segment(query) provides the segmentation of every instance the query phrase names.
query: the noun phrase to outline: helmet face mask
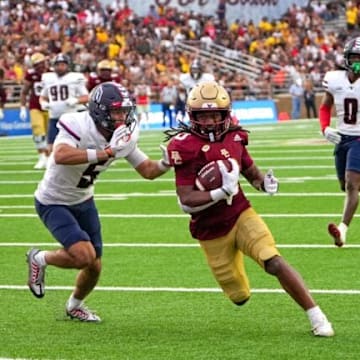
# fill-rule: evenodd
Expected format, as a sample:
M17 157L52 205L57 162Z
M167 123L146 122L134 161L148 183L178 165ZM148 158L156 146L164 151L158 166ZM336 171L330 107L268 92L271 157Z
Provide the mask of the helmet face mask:
M346 69L352 72L357 75L360 75L360 37L359 37L352 39L345 44L344 51L344 64Z
M96 86L90 93L89 108L89 113L98 128L100 129L108 135L111 136L116 127L116 119L112 118L113 113L126 112L124 123L127 126L131 128L135 125L135 107L127 90L122 86L113 82L105 82Z
M62 76L69 72L70 64L70 57L65 54L60 53L58 54L57 54L54 60L54 68L56 73L60 76Z
M191 125L191 131L200 137L212 141L210 142L220 141L222 137L229 129L231 122L231 118L230 114L231 110L231 100L227 91L215 81L198 83L190 92L187 99L187 113L188 113ZM210 119L206 120L205 114Z

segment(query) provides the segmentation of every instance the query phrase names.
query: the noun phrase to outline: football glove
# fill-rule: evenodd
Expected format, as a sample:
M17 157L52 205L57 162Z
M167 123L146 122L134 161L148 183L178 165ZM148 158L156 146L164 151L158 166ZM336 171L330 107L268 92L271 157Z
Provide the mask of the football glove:
M158 165L160 170L165 172L169 170L171 166L169 160L168 152L167 151L167 147L161 144L159 146L162 153L162 158L159 160Z
M230 158L228 159L232 165L232 170L228 171L224 163L220 160L218 160L219 169L221 173L222 177L222 185L221 189L224 193L228 205L232 205L232 198L238 193L239 189L238 185L239 173L239 165L235 159Z
M50 105L48 101L40 101L40 105L42 110L44 111L48 111L50 109Z
M270 195L272 195L278 192L279 182L278 184L278 179L274 177L272 168L271 170L270 168L265 175L264 177L264 181L263 185L265 192L269 194Z
M20 109L20 111L19 116L20 120L25 121L27 118L27 112L25 107L23 105Z
M2 108L0 108L0 119L1 121L4 117L4 113Z
M112 137L110 140L109 146L107 146L105 150L111 158L112 157L119 158L119 157L123 157L120 153L127 145L127 141L124 139L131 135L131 131L126 125L122 125L115 129L113 133Z
M330 142L334 144L339 144L341 140L341 136L338 132L338 130L330 127L326 127L324 131L324 135L326 139Z
M78 104L78 99L75 97L69 97L69 98L65 100L65 102L68 106L73 107Z

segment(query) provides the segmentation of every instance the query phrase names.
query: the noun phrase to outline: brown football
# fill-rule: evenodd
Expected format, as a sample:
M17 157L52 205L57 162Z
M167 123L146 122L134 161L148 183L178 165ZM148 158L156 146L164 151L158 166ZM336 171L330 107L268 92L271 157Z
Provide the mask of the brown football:
M217 161L211 161L201 168L197 175L195 182L196 188L202 191L208 191L216 189L222 186L222 176ZM226 160L222 160L225 165L230 172L232 168L231 162L225 159Z

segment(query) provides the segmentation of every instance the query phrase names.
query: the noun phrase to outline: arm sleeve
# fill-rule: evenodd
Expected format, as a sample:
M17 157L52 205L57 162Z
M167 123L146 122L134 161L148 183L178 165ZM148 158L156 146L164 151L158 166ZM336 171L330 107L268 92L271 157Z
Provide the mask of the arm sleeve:
M322 104L319 109L319 119L320 123L321 131L324 132L325 128L329 126L331 121L331 108L328 106L324 104Z

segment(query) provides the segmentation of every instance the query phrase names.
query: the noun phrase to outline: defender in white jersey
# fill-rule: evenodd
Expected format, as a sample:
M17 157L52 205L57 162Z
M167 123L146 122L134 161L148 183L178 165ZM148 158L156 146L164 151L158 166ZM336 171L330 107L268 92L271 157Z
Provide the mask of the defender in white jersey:
M341 70L329 71L325 74L323 81L325 92L319 111L319 118L322 131L326 139L335 145L335 149L334 153L336 170L341 190L346 192L344 208L341 221L339 225L332 223L328 224L328 232L333 238L336 246L342 247L346 241L346 233L358 206L358 196L360 188L360 79L360 36L346 43L344 50L344 63L345 69ZM330 127L331 119L331 111L333 106L335 106L336 114L336 128Z
M188 94L192 88L198 83L208 81L214 81L215 79L213 75L209 73L204 73L203 71L203 67L199 60L197 59L192 62L192 63L190 67L190 73L185 73L180 75L179 80L181 84L186 90Z
M97 283L101 270L102 242L100 221L93 197L95 180L100 173L106 170L116 158L125 158L141 176L147 179L153 179L165 173L169 168L167 158L157 161L149 159L147 155L138 148L139 125L134 115L135 108L126 89L120 85L113 82L105 82L95 87L91 92L88 111L77 113L67 113L61 116L57 124L59 132L54 143L54 150L49 159L49 165L35 192L35 205L37 213L47 228L62 247L54 251L29 250L27 254L28 269L29 273L28 284L31 291L39 299L45 295L44 283L46 266L51 265L63 268L72 268L79 269L74 290L66 304L66 315L84 321L99 322L100 318L83 304L85 298L93 289ZM166 150L162 148L164 156Z
M60 116L65 113L70 112L85 110L84 104L88 103L88 93L85 76L81 73L77 72L70 72L70 58L64 54L59 54L55 56L54 65L54 72L47 72L42 75L42 80L43 88L41 92L39 101L42 109L49 111L49 125L47 137L48 149L50 153L52 150L52 146L58 131L56 124Z

